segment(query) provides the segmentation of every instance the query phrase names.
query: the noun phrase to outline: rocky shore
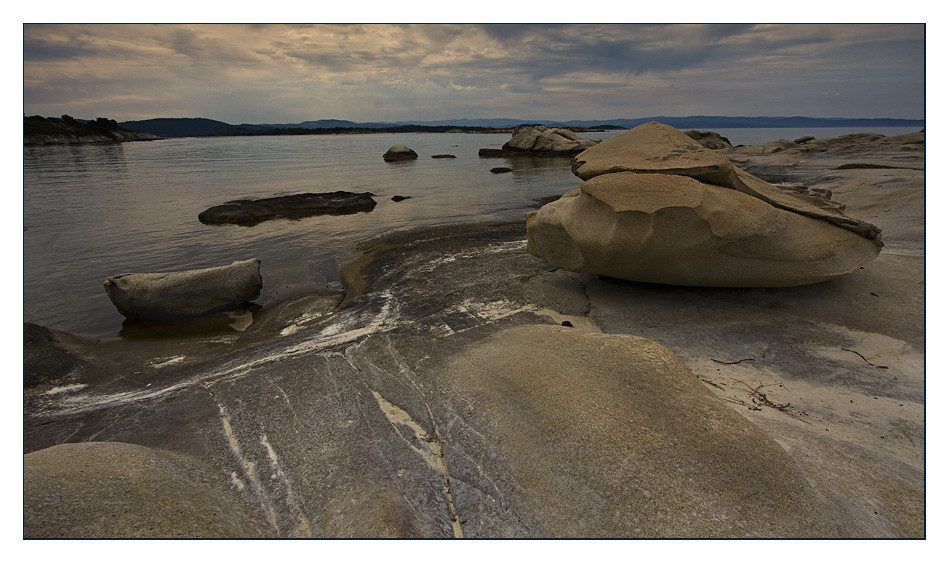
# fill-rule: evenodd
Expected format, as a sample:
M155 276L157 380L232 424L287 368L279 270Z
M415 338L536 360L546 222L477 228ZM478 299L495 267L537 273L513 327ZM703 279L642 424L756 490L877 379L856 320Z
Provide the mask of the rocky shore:
M632 282L561 270L528 253L525 221L426 230L367 243L362 257L343 269L344 292L319 291L255 312L253 323L241 331L131 340L93 340L28 325L24 357L24 536L29 537L611 537L921 538L924 534L924 135L864 136L720 149L736 167L772 183L830 194L852 216L880 228L885 243L878 256L850 274L820 283L786 288L709 288Z

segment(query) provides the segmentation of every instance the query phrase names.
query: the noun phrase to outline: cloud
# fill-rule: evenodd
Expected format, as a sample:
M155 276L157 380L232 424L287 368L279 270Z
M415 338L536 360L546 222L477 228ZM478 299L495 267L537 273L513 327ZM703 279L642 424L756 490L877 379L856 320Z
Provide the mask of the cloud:
M923 115L924 37L922 25L546 25L374 25L73 25L24 25L24 112L29 114L115 117L120 120L165 116L203 116L233 122L292 122L329 117L363 120L445 119L481 115L563 118L595 118L685 114L699 110L711 114L809 115L814 114L919 117Z

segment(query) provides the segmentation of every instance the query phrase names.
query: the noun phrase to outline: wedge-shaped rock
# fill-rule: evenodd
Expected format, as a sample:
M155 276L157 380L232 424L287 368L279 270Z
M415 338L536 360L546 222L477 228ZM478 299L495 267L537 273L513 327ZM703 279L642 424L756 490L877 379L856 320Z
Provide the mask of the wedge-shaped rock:
M724 155L703 146L684 133L670 126L655 122L651 122L636 127L618 136L608 139L577 155L572 162L572 171L583 180L587 181L604 174L622 172L670 174L690 177L698 181L731 189L760 199L775 207L808 217L822 219L872 240L882 247L881 230L871 224L842 215L843 207L840 203L815 197L807 197L784 190L737 168Z
M681 175L618 172L598 176L527 216L528 251L553 265L568 270L644 282L694 286L749 287L782 287L815 283L848 274L876 256L881 248L869 239L824 220L777 208L760 198Z
M103 284L109 297L120 313L127 317L146 319L165 319L187 316L193 316L241 306L257 298L262 288L262 278L259 271L260 260L251 259L224 266L177 272L149 273L130 273L108 277Z

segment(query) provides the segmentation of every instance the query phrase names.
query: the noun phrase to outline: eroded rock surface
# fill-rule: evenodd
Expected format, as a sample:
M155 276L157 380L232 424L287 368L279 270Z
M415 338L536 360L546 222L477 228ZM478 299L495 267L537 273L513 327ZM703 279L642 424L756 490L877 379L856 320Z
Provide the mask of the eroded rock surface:
M539 125L535 126L521 126L515 129L510 140L502 146L502 150L518 152L524 152L548 154L576 154L595 145L596 141L584 139L567 129L561 128L552 128Z
M880 249L871 241L819 219L805 217L774 207L756 198L715 185L703 184L687 176L624 172L599 175L528 217L529 251L559 268L644 282L696 286L743 287L779 287L809 284L848 274L875 257Z
M574 157L572 169L586 183L528 216L529 251L560 268L637 281L696 286L779 287L814 283L845 275L876 256L882 244L877 226L842 215L843 206L828 199L826 193L812 193L778 187L736 168L727 157L707 148L676 129L652 121L612 138Z

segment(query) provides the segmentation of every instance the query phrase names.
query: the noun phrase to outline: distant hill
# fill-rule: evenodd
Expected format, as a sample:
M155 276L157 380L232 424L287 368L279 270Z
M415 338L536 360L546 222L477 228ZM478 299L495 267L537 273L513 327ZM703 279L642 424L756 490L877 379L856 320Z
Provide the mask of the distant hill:
M223 135L236 126L219 121L202 118L158 118L153 119L134 121L128 121L120 123L121 127L152 133L161 137L195 137Z
M150 133L163 137L192 137L238 135L397 132L420 131L443 132L457 129L472 130L508 129L526 124L593 129L627 129L651 121L657 121L682 129L769 128L804 127L892 127L923 128L926 121L888 118L832 118L792 117L666 116L655 116L632 119L582 120L563 121L504 118L465 118L437 121L369 122L362 123L336 119L324 119L291 124L243 124L235 125L204 118L164 118L122 122L118 124L123 128Z

